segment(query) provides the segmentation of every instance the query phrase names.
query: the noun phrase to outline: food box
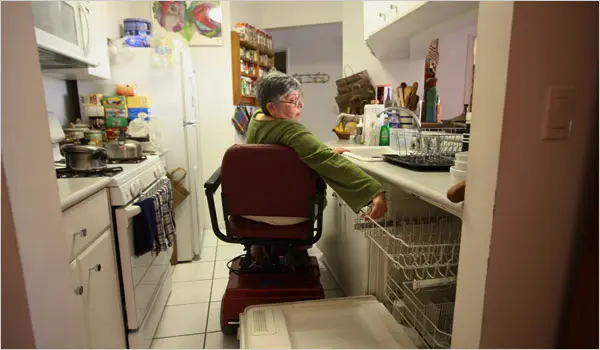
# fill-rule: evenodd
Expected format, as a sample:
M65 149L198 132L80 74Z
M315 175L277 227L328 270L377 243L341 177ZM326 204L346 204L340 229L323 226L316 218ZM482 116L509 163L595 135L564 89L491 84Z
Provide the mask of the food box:
M125 133L127 132L127 128L107 128L106 131L107 136L107 140L110 141L117 139L120 133Z
M108 118L127 118L128 116L128 110L126 109L117 108L113 107L105 107L105 116Z
M103 94L89 94L88 96L89 104L98 106L102 105L103 98Z
M129 120L133 120L137 118L138 118L140 113L150 114L150 109L148 108L128 108L128 116Z
M123 109L127 108L126 96L106 96L104 97L103 98L103 103L104 107L109 108L119 108Z
M149 108L149 98L145 96L127 96L126 101L128 109L129 108Z
M106 126L110 128L128 127L128 119L126 118L107 118L106 121Z

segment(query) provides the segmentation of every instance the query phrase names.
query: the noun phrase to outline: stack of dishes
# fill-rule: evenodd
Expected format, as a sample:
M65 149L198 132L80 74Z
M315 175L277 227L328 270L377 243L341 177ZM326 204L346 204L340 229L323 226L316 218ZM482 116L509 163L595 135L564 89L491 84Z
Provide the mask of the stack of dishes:
M452 176L456 179L460 181L465 180L466 176L468 156L468 152L460 152L455 154L455 165L450 168L450 172Z

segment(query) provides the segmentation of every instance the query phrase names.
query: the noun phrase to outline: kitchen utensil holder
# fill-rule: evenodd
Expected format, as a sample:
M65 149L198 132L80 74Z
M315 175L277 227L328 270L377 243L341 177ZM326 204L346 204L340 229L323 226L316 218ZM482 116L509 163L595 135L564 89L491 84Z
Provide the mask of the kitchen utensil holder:
M414 290L411 286L411 282L398 283L388 275L385 282L385 298L389 301L392 313L399 322L404 322L413 327L421 337L423 344L429 348L436 349L445 349L450 347L451 343L452 325L453 321L455 293L455 286L447 286L440 288L420 289Z
M394 268L402 271L406 280L412 280L446 279L456 276L458 264L460 240L461 220L451 215L433 215L418 217L397 217L393 219L385 218L380 221L375 221L369 215L359 214L355 224L355 229L360 230L374 243L393 264Z

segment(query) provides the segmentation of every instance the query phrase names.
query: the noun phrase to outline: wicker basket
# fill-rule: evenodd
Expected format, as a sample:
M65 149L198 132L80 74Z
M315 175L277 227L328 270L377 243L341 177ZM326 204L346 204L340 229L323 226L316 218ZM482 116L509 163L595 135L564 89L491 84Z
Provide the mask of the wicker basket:
M173 202L174 209L176 208L189 196L190 192L184 186L182 182L187 175L187 171L181 167L178 167L169 172L167 176L171 182L172 186ZM176 174L183 171L183 175L177 177Z
M332 131L337 135L339 139L345 140L349 140L350 138L351 133L341 132L339 132L334 129Z

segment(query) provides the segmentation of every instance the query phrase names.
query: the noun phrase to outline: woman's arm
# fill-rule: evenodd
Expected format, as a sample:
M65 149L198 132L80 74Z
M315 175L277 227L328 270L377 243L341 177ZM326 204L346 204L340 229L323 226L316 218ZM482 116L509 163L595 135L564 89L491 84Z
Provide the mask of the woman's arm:
M280 142L296 151L302 161L324 178L327 183L350 207L356 213L363 207L369 204L374 198L378 197L374 203L378 207L373 209L373 214L381 215L385 214L385 199L383 186L377 181L347 159L320 141L303 126L297 123L289 123L282 135Z

